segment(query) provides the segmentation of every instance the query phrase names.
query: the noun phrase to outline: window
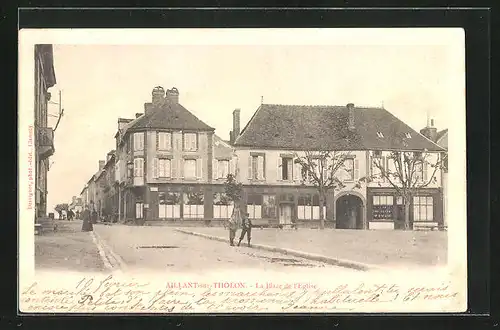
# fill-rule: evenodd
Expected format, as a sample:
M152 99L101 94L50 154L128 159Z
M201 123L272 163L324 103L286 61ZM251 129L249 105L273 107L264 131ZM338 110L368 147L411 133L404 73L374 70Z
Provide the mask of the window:
M293 158L289 157L280 157L281 161L279 165L279 169L281 180L292 180L293 178L292 168L293 166Z
M142 202L137 202L136 205L136 218L138 219L143 218L143 206L144 206Z
M250 194L248 195L247 204L247 212L249 213L249 217L252 219L261 219L262 217L262 209L263 197L262 195L254 194Z
M262 217L265 218L276 218L276 196L274 195L263 195L262 198L263 201L262 206Z
M265 163L264 156L262 155L252 155L254 156L250 156L249 163L249 179L258 180L264 180L265 178Z
M411 134L409 133L405 133L405 137L408 139L412 138L411 137Z
M134 146L133 150L136 151L140 151L144 150L144 133L140 132L138 133L134 133L133 138Z
M172 148L172 137L171 133L167 132L158 132L158 142L157 147L158 145L158 150L171 150Z
M230 199L229 196L224 193L214 193L213 198L214 202L213 209L214 214L214 218L219 219L228 219L231 217L233 209L233 203Z
M344 175L344 180L347 181L354 181L355 179L355 160L352 158L346 158L343 163L342 168L345 174Z
M144 159L142 158L134 158L134 177L143 177L144 175Z
M394 204L394 200L393 196L381 195L374 195L373 198L373 205L372 209L373 213L373 220L380 219L393 219Z
M380 138L384 138L384 136L382 132L377 132L377 137Z
M316 219L314 220L320 219L320 210L319 195L315 195L305 194L298 197L297 216L298 220L311 220ZM324 202L323 211L324 215L326 215L326 202Z
M229 173L229 160L218 160L217 169L217 178L225 179Z
M183 134L184 142L184 150L187 151L196 151L198 148L198 138L197 133L185 133Z
M419 196L414 196L413 199L413 220L417 222L418 221L433 221L433 197Z
M197 161L194 159L185 159L184 162L184 177L189 179L193 179L196 178L196 167Z
M170 178L171 176L171 160L169 159L159 159L158 162L158 176L161 178Z
M171 192L159 192L159 218L162 219L171 218L169 219L176 218L180 218L180 194Z
M385 169L384 159L381 152L379 151L374 151L372 156L371 165L371 172L372 178L376 181L382 181L383 179L383 174L382 170L386 170Z
M183 217L185 218L198 219L204 217L204 196L203 192L192 192L184 194L184 200Z

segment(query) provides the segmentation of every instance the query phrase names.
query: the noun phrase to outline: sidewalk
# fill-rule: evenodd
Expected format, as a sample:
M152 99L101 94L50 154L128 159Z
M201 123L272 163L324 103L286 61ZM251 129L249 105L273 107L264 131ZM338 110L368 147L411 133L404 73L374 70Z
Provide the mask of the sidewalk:
M35 269L66 270L81 272L96 272L104 270L104 265L90 232L81 232L82 221L76 220L71 221L55 220L59 229L55 232L46 232L41 235L35 235Z
M285 230L273 229L263 229L253 228L252 233L252 244L272 246L281 249L286 249L342 260L347 260L357 263L371 265L386 268L416 268L430 266L445 266L447 262L447 232L386 231L314 229ZM210 228L198 227L196 228L179 228L179 230L189 231L206 235L214 236L227 241L228 237L228 231L221 228ZM241 243L246 245L246 239Z

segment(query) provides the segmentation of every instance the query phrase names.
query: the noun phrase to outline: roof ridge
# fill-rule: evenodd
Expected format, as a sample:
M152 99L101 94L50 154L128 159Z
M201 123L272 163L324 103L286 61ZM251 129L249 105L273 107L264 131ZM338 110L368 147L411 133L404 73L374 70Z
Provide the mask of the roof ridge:
M271 103L266 103L261 105L276 106L296 107L313 108L346 108L346 105L327 105L329 104L320 105L314 104L316 105L311 105L301 104L303 105L295 104L285 104L275 103L269 104ZM375 109L386 110L386 109L379 106L356 106L355 104L354 108L357 109Z

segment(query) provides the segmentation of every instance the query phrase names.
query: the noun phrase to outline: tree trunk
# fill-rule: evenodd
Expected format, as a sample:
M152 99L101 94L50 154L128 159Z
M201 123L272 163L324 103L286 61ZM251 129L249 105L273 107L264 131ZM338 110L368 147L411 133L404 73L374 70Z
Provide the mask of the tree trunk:
M322 231L325 227L325 217L323 209L324 201L325 201L325 197L323 192L322 191L319 195L319 201L320 207L319 211L320 219L320 228Z
M410 199L405 199L405 209L404 226L404 230L410 230Z

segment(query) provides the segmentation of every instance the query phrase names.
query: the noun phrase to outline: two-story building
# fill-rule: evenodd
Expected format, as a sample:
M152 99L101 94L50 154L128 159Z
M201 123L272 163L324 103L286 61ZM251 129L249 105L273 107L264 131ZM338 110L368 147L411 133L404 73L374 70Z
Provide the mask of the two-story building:
M71 203L69 203L69 209L73 211L76 215L76 213L81 213L83 210L83 203L82 198L75 196L73 196L72 199Z
M101 211L100 215L107 216L118 216L118 204L117 183L115 169L115 150L111 150L107 155L105 164L99 178L98 179L98 183L101 187L101 193L99 202L101 206Z
M321 206L326 212L326 226L339 228L362 229L397 229L404 218L401 198L394 187L384 180L376 180L356 186L360 178L374 176L374 159L382 158L387 166L392 166L384 159L390 151L429 152L438 157L442 148L408 126L385 109L355 107L352 103L345 106L305 106L262 104L256 111L243 130L239 133L239 113L233 113L233 123L237 123L230 134L238 161L237 180L243 183L246 208L255 223L272 225L296 223L300 226L318 226ZM307 151L321 151L345 152L349 155L338 174L346 187L336 192L330 190L324 205L320 206L318 191L315 186L302 180L302 169L295 160ZM412 204L410 219L414 222L443 222L442 194L439 177L436 182L417 191ZM420 176L425 177L426 167Z
M166 91L161 87L155 87L152 92L152 101L144 104L144 113L137 113L135 119L118 118L118 130L116 134L116 165L120 187L120 215L127 220L132 220L139 224L153 221L166 223L181 221L185 224L194 223L198 220L209 220L226 217L230 207L227 200L223 195L223 182L228 172L235 169L232 148L226 142L215 136L214 129L196 117L179 103L179 92L175 87Z
M47 108L51 95L47 90L56 84L53 55L53 47L49 44L39 44L35 46L34 56L35 66L35 73L34 90L35 94L34 115L35 115L34 122L36 138L35 139L35 160L36 168L35 185L36 189L35 196L35 218L46 216L47 210L47 196L48 192L47 173L49 169L49 157L53 155L55 151L54 142L54 133L52 128L48 126L48 115Z

